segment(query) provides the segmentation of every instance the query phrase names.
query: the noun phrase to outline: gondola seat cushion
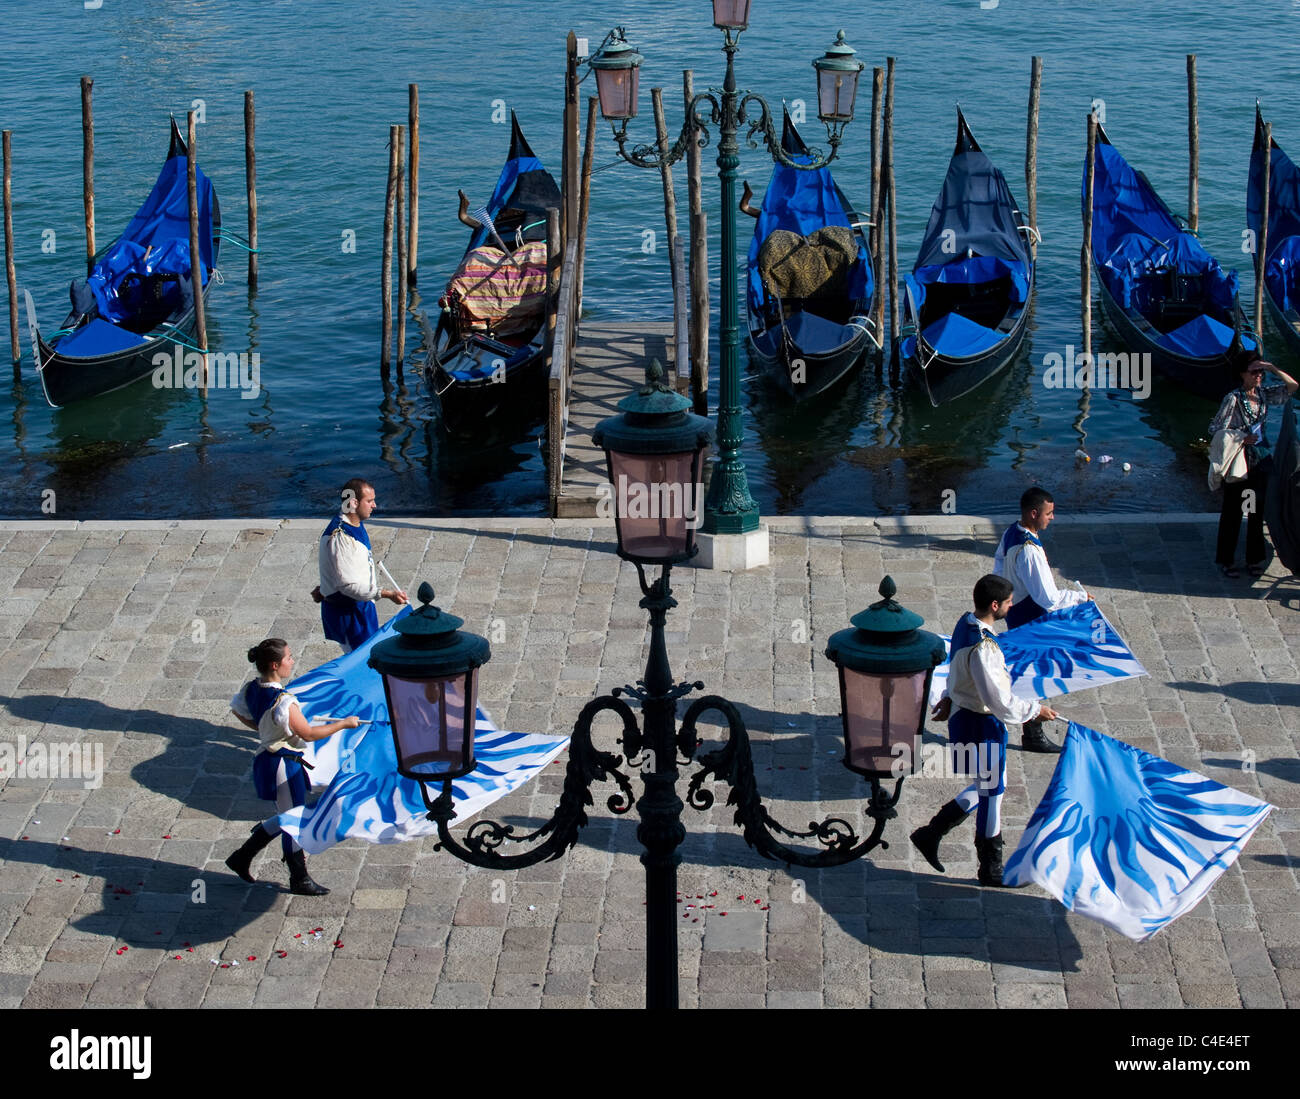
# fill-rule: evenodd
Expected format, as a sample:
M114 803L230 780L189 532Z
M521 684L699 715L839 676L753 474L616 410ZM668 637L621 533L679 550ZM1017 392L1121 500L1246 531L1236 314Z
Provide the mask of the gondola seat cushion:
M60 356L81 358L100 357L143 345L147 342L143 337L100 318L95 318L58 342L58 352Z
M853 336L855 330L800 309L786 317L786 331L792 343L802 352L810 354L829 354L846 344Z
M1234 333L1232 328L1203 313L1180 327L1161 335L1157 342L1162 346L1180 354L1195 357L1202 357L1224 353L1232 342Z
M854 264L858 257L858 246L852 230L843 226L824 226L806 237L790 230L775 229L760 247L758 259L759 272L769 292L784 300L810 300L824 297L844 299L850 295L850 278Z
M547 257L545 241L527 242L515 250L512 259L498 248L486 245L469 251L449 283L442 303L457 310L462 331L489 331L498 338L534 331L545 314L547 295Z
M939 354L947 358L965 358L979 354L992 348L1006 338L1006 334L980 325L958 313L948 313L925 327L922 334L926 342Z

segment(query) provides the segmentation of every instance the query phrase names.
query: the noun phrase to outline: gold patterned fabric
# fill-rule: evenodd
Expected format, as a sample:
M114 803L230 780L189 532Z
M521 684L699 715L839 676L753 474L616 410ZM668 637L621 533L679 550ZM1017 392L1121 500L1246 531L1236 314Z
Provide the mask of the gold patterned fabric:
M788 230L774 230L760 248L758 260L759 272L769 292L784 300L826 297L843 297L847 295L849 274L858 251L857 242L851 229L843 226L826 226L805 237Z

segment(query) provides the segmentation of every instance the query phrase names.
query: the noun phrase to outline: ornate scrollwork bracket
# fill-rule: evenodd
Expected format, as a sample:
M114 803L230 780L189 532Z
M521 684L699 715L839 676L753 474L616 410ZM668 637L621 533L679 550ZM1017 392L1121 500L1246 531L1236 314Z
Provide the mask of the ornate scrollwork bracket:
M722 105L711 89L695 94L687 107L685 120L676 141L666 153L660 151L658 144L638 143L628 152L627 118L611 125L621 158L637 167L656 168L674 164L682 158L693 140L703 150L710 142L709 125L721 126L723 121Z
M551 819L530 834L516 836L514 827L485 819L469 827L462 843L451 834L450 825L455 816L450 780L443 783L442 793L428 805L428 819L437 823L439 839L435 849L446 849L461 860L483 868L506 870L521 868L557 858L575 844L580 830L587 822L585 807L593 804L591 786L598 781L613 780L620 789L605 802L612 813L625 815L636 803L629 777L620 769L624 757L597 750L592 740L592 724L596 714L609 709L622 718L625 745L639 744L640 734L632 709L620 699L609 695L594 699L584 707L574 727L570 742L568 763L560 803ZM524 844L538 842L539 846L515 855L499 853L505 842Z
M845 123L827 125L828 139L832 151L827 155L817 148L810 148L808 158L795 159L785 152L770 108L765 99L756 93L746 91L739 99L736 118L737 126L748 125L747 144L749 148L759 148L759 141L755 139L760 136L768 151L775 160L788 167L803 171L813 171L827 166L836 159ZM758 116L750 121L750 106L758 106Z
M734 821L742 828L745 841L765 857L807 867L830 867L853 861L876 847L888 848L882 836L887 821L895 816L903 779L899 779L892 797L881 788L878 780L871 779L871 796L865 810L875 823L867 839L860 839L846 821L837 817L810 823L807 831L795 831L782 825L772 817L763 804L757 788L749 737L739 712L729 700L711 694L696 700L687 710L679 731L679 746L686 757L692 759L696 740L696 722L700 714L711 709L720 712L727 719L728 739L721 749L703 755L688 787L687 802L698 810L707 810L714 803L714 794L702 786L709 779L725 781L732 789L726 804L736 806ZM792 848L777 839L777 834L793 839L818 841L826 850L814 854Z

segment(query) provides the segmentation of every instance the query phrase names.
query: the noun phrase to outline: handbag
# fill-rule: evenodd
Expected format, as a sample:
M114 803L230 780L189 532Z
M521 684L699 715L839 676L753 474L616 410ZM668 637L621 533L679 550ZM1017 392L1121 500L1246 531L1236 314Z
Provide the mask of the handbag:
M1209 454L1210 462L1207 481L1210 491L1218 490L1223 482L1232 483L1244 481L1248 476L1246 445L1247 431L1224 427L1216 432L1211 442Z

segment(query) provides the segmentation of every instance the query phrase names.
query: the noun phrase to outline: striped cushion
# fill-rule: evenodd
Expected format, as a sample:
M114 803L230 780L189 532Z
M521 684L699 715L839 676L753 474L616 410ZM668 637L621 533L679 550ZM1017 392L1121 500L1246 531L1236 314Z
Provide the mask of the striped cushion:
M515 250L513 260L496 247L484 246L469 252L448 285L447 300L454 301L459 311L463 328L482 331L489 327L497 337L530 331L536 328L545 314L547 281L547 250L545 241L528 242Z

